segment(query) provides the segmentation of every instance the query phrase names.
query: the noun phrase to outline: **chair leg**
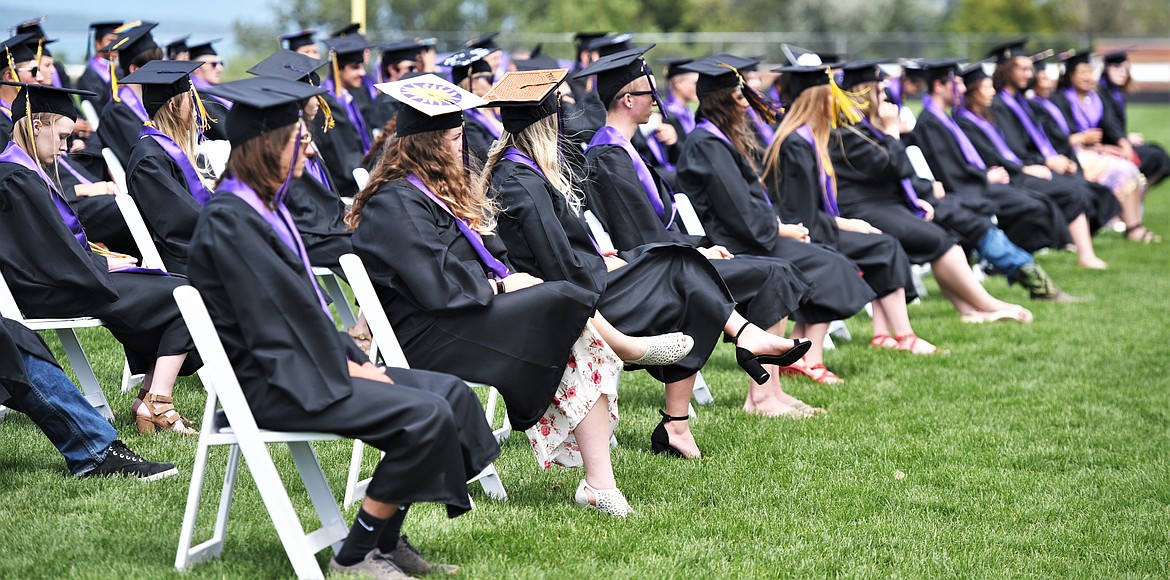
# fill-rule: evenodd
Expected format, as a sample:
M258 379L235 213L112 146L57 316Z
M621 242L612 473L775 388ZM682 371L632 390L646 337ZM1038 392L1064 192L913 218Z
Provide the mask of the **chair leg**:
M693 390L694 401L699 405L707 405L712 404L715 402L712 394L701 372L696 374L696 378Z
M320 535L325 538L335 555L341 548L343 539L349 532L332 491L310 442L306 441L288 443L293 458L321 524Z
M355 501L361 498L364 494L364 485L359 492L359 488L363 454L365 444L361 441L355 439L348 472L345 494L344 495L342 505L347 508Z
M355 326L357 322L349 303L336 275L320 276L323 281L326 291L332 299L335 308L344 325L348 328Z
M469 481L468 483L479 482L485 493L492 498L501 501L507 501L507 494L500 478L494 464L489 464L486 468Z
M131 374L127 361L124 365L123 373L120 391L123 394L127 393L135 387L144 381L145 376L141 374Z
M221 493L220 514L217 518L216 532L210 540L201 543L192 549L196 520L198 515L210 451L210 446L207 442L212 431L217 398L209 393L205 406L199 442L197 449L183 520L175 562L175 569L184 570L202 561L218 557L223 548L223 535L220 531L219 518L223 517L223 526L226 530L226 511L222 509L225 494L230 499L229 482L234 488L234 472L238 462L238 447L232 446L225 474L224 489Z
M70 329L57 329L57 333L84 394L86 398L108 421L112 422L114 418L111 408L74 330Z

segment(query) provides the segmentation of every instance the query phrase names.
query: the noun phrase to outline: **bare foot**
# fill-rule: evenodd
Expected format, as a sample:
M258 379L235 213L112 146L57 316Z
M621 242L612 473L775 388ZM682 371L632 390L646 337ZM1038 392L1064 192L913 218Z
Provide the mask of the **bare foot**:
M1108 263L1095 256L1078 259L1078 266L1085 269L1100 270L1104 270L1108 268Z

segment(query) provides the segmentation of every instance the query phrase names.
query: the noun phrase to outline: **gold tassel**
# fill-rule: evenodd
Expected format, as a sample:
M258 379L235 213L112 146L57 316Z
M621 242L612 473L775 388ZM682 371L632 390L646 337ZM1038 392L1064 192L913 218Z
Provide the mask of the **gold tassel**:
M316 99L318 103L320 111L324 116L323 133L327 132L334 127L335 123L331 109L326 100L320 95L316 95Z
M861 98L868 93L869 87L859 92L849 92L838 86L831 68L826 68L832 95L832 117L831 122L833 128L838 128L844 120L848 125L858 123L863 119L861 111L868 110L869 103Z
M194 100L194 104L198 114L197 124L201 132L208 130L210 127L210 123L218 123L218 119L210 118L204 105L193 83L191 83L190 92Z
M115 68L114 61L111 57L109 61L109 70L111 81L111 87L112 97L115 102L121 102L119 94L119 86Z
M772 103L757 91L747 85L745 80L736 68L725 63L719 63L717 65L732 71L738 79L740 88L742 93L749 103L753 110L769 125L774 124L776 120L784 112L776 104Z
M16 66L13 60L11 52L6 46L5 48L5 54L7 65L14 82L19 82L19 78L18 73L16 70Z
M333 81L335 92L335 96L339 98L341 97L340 75L338 60L336 51L331 49L330 57L332 68Z

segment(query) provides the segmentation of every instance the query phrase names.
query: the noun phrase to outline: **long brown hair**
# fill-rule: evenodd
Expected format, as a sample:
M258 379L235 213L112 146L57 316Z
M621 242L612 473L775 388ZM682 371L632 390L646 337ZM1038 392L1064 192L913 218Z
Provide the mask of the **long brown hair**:
M974 87L967 87L967 91L962 100L962 107L970 111L979 117L987 120L993 123L995 122L990 106L984 106L976 102L973 93L979 89L979 86L988 81L987 77L975 82Z
M345 220L350 227L356 229L361 221L361 213L369 199L385 184L414 174L440 199L444 202L455 216L468 222L472 228L482 234L492 234L495 226L495 206L482 192L471 186L463 162L452 153L446 137L447 129L390 138L385 143L385 151L371 175L366 187L355 195L352 207Z
M764 174L765 179L774 172L778 183L781 177L778 166L780 151L786 138L807 123L812 130L821 165L833 181L835 190L836 178L828 152L828 140L832 129L831 122L833 112L830 98L832 89L830 85L821 85L809 88L799 94L786 113L776 133L776 137L765 154L765 166Z
M696 117L708 120L721 130L728 138L735 149L741 153L748 161L753 169L758 173L757 161L760 157L760 146L748 127L745 109L735 99L735 91L740 90L734 87L715 91L702 97L696 111Z
M270 205L278 189L285 181L289 167L283 164L281 159L285 148L297 125L293 124L269 132L232 147L231 153L226 166L224 177L231 175L253 188L261 199ZM295 158L288 163L296 163Z

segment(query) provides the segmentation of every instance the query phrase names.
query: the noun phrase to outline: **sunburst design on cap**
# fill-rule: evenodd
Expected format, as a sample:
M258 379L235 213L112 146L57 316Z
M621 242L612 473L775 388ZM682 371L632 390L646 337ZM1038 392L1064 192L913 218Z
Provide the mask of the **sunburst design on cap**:
M435 106L446 104L458 105L462 101L462 96L450 86L445 86L429 82L404 85L400 90L403 96L423 104Z

